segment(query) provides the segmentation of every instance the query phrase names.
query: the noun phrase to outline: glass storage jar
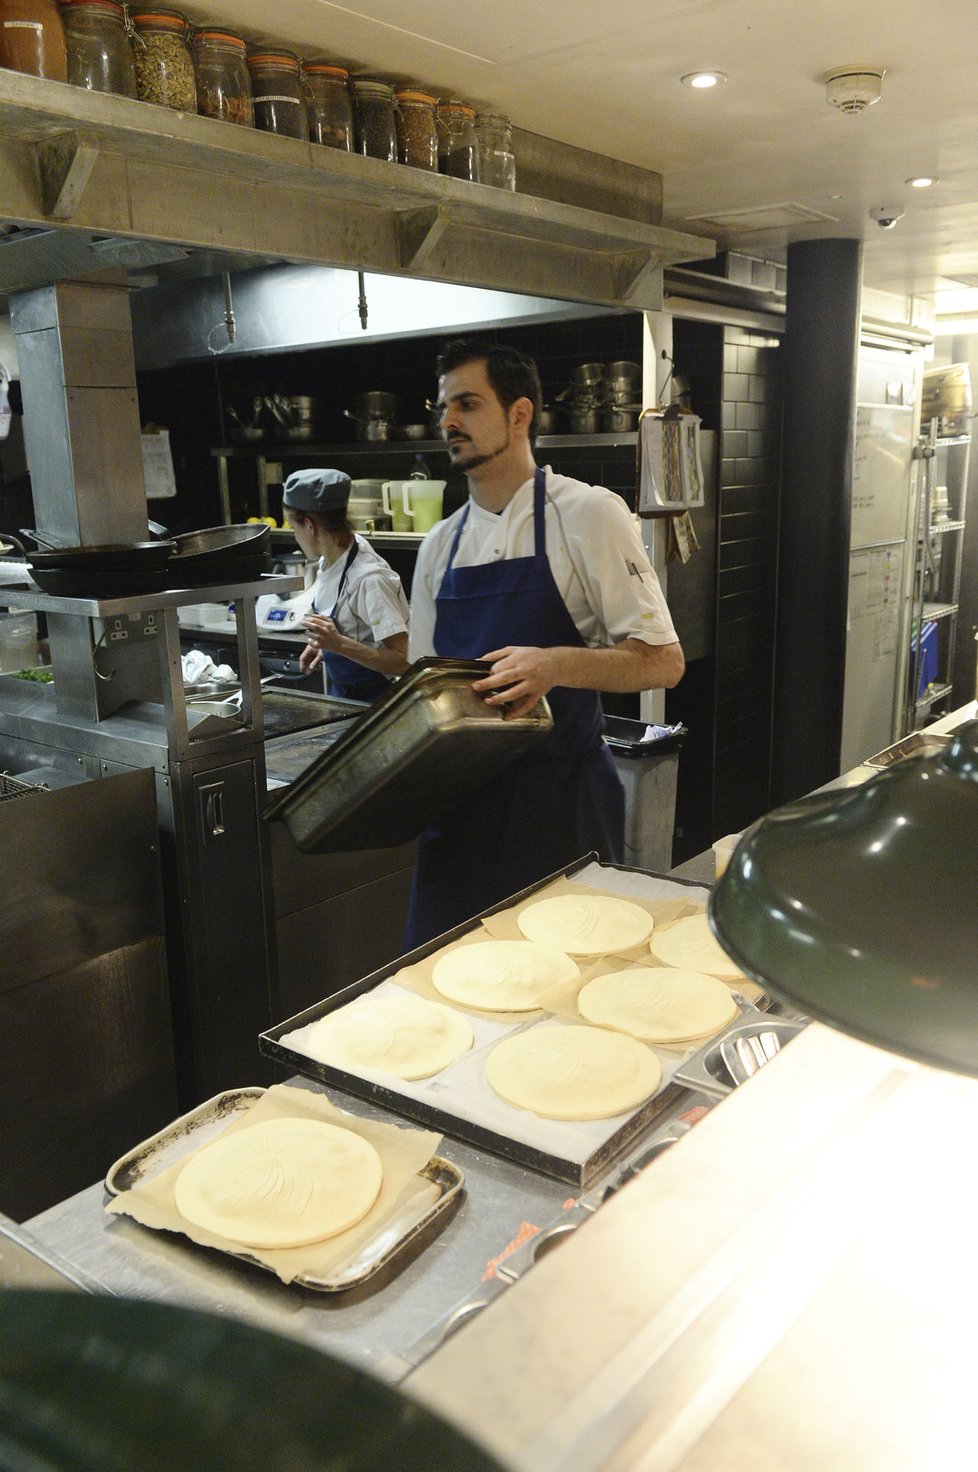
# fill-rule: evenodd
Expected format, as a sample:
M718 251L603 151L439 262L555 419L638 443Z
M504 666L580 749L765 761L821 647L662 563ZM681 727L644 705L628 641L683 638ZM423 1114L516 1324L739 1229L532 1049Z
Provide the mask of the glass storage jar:
M272 50L265 47L248 52L247 63L251 81L255 127L281 135L306 140L307 126L299 58L294 52L278 48Z
M68 81L65 31L56 0L4 0L0 7L0 66L38 77L64 82Z
M476 116L475 127L477 142L478 178L481 183L514 191L516 187L516 162L512 147L512 128L509 119L501 115L484 114Z
M160 8L131 11L133 31L132 44L138 98L182 112L196 113L196 91L193 58L189 42L190 27L187 18L178 11Z
M68 79L72 84L86 89L136 98L136 80L132 52L127 31L127 18L124 6L113 0L63 0L62 11L67 43Z
M398 163L433 172L438 170L438 138L435 117L436 98L418 89L405 89L395 92L395 126L397 141Z
M349 73L346 68L326 62L308 62L304 69L308 130L310 139L314 142L345 151L353 151L353 129L352 106L349 90Z
M250 80L246 58L246 42L236 33L223 29L197 29L192 38L195 70L198 112L202 115L246 126L253 126L254 119Z
M438 129L439 171L451 177L473 180L478 179L474 120L475 116L474 109L461 101L452 99L439 102L436 113L436 118Z
M366 78L352 78L355 148L360 154L393 162L397 162L397 141L395 127L393 90L390 85L378 80Z

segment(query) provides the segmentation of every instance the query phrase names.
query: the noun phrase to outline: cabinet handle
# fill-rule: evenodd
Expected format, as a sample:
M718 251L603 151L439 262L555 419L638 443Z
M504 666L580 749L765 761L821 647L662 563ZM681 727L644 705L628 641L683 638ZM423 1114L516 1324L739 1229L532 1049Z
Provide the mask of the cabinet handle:
M204 836L206 840L218 838L225 834L225 829L223 813L223 782L204 787L201 792L203 804Z

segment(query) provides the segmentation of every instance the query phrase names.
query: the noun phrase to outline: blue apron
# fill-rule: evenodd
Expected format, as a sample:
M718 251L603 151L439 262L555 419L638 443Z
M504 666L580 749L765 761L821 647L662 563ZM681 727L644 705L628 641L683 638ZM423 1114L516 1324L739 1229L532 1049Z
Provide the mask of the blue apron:
M375 702L389 687L389 679L379 672L370 670L341 654L322 650L322 660L329 677L329 693L338 697L367 702ZM341 575L335 604L328 617L336 624L340 601L349 571L359 551L358 545L354 539L347 556ZM314 603L310 611L316 612Z
M603 719L599 695L596 691L555 688L547 696L554 718L554 729L420 837L404 948L412 949L594 850L609 863L622 861L625 818L624 790L602 736ZM469 507L459 522L436 603L435 650L439 656L472 659L508 645L585 647L556 585L545 550L545 472L539 467L534 476L534 555L460 568L453 566Z

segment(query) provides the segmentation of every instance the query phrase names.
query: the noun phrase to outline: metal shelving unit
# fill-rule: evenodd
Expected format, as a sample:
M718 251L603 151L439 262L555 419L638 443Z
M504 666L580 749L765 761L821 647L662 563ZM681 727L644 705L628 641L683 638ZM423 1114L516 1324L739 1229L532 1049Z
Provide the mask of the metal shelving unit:
M924 466L918 516L913 604L914 639L905 729L910 732L943 713L942 708L953 696L952 673L956 640L971 435L940 435L941 420L933 417L923 429L919 453ZM933 635L937 642L936 673L921 689L926 631L928 624L937 626ZM946 505L937 495L938 489L947 491Z

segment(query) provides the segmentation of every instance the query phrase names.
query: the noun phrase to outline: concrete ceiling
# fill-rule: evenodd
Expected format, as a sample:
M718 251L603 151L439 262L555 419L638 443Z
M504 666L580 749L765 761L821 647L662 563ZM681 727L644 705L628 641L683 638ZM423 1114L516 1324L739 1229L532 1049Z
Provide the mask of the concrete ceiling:
M953 293L978 283L978 98L973 61L978 51L977 0L945 0L932 8L913 0L733 0L619 0L602 7L589 0L500 0L467 8L441 0L280 0L273 13L265 0L207 0L206 19L227 23L255 39L278 40L308 56L325 55L502 111L523 128L657 170L664 178L666 225L717 240L719 246L781 261L791 239L845 236L865 239L865 283L881 290L931 298L940 313L959 309ZM852 62L885 68L881 101L858 115L844 115L826 102L823 73ZM729 80L711 91L700 93L680 84L680 76L702 68L720 69ZM788 226L751 223L750 213L775 205L796 219ZM906 211L893 230L881 230L868 215L878 205ZM906 180L927 173L940 181L928 190L912 189ZM723 221L726 212L745 213L742 220Z

